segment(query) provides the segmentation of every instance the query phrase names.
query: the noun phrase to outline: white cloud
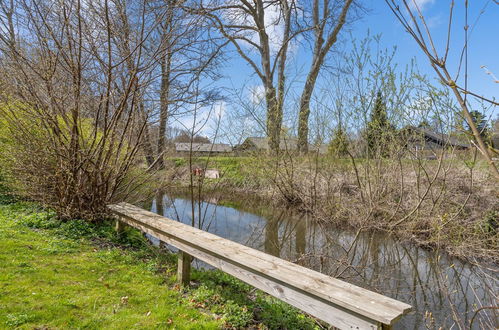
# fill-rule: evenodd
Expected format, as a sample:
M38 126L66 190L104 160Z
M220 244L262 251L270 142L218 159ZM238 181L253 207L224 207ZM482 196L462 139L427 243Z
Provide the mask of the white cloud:
M263 100L265 96L265 89L263 85L256 85L249 88L249 98L251 102L255 105L256 105L260 104Z
M410 0L409 3L409 7L414 10L416 10L416 8L419 8L419 10L423 11L426 7L433 4L435 0Z
M428 17L427 22L428 27L430 28L434 28L440 25L443 21L441 16L439 15L434 16Z
M190 131L194 130L195 134L211 137L225 114L227 109L227 103L224 101L220 101L213 104L212 108L208 107L197 108L193 106L190 112L184 115L171 117L171 121L170 125L173 127L183 129Z
M283 18L281 16L279 3L277 1L276 3L270 4L265 7L264 23L266 32L269 37L269 42L270 50L276 54L283 44L284 22ZM226 20L230 23L236 25L240 25L255 26L254 19L240 10L232 9L226 11L224 14ZM238 33L254 43L259 44L259 34L255 31L246 31ZM242 41L242 44L249 48L253 48L249 43ZM295 48L294 43L290 43L291 49ZM240 0L232 0L237 4Z
M215 104L213 109L213 113L215 117L215 120L219 120L220 119L224 116L226 109L226 102L224 101L220 101Z

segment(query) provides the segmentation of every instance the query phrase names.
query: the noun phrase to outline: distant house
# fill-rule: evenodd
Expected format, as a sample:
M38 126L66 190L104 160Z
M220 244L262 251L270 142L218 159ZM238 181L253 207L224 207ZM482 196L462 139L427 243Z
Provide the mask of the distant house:
M224 154L232 152L232 148L230 145L226 144L199 143L198 143L175 143L175 149L176 153L181 154L186 154L190 153L191 149L194 154L204 154L208 155L213 154Z
M248 137L243 143L236 147L237 151L266 151L270 150L269 139L265 137ZM280 150L295 151L297 150L298 143L298 139L294 138L282 138L279 146ZM317 151L321 154L327 153L327 145L313 146L315 145L309 145L309 151Z
M429 151L434 152L446 148L450 148L460 150L465 150L470 148L470 145L446 134L438 133L426 128L411 126L407 126L402 131L402 135L405 140L406 146L409 150L416 152L425 151Z
M499 119L497 119L494 123L491 134L491 143L493 148L499 150Z
M491 137L491 141L493 148L497 149L498 151L499 149L499 132L495 133L493 133Z

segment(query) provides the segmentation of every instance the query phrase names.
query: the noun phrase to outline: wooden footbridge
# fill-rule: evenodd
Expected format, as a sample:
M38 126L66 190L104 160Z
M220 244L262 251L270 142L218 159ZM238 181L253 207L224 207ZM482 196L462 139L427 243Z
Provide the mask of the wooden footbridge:
M107 206L117 218L117 230L121 230L123 224L127 224L155 237L162 241L179 249L178 264L178 278L181 283L188 284L190 280L190 272L191 256L199 259L303 311L340 329L389 329L400 318L411 310L410 305L337 279L248 247L142 209L127 203Z

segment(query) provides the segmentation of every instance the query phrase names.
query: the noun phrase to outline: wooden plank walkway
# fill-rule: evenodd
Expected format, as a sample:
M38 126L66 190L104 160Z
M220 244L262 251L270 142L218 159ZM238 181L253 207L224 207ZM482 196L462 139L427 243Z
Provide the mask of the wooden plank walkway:
M190 256L197 258L231 275L340 329L371 329L390 328L398 319L411 310L411 306L407 304L320 273L209 233L145 210L127 203L121 203L107 206L118 219L118 223L122 222L153 236L179 249L179 279L184 283L189 283Z

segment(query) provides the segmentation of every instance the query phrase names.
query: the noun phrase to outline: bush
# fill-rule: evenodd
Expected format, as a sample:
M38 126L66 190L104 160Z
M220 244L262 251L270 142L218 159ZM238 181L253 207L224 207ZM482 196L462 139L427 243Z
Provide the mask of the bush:
M82 118L74 122L64 113L51 116L36 107L14 102L0 104L0 165L4 179L3 183L18 194L54 209L60 219L75 219L98 220L106 215L106 205L115 201L120 201L133 194L142 181L150 178L134 162L136 151L133 147L131 138L126 135L116 135L117 127L106 130L98 128L90 118Z

